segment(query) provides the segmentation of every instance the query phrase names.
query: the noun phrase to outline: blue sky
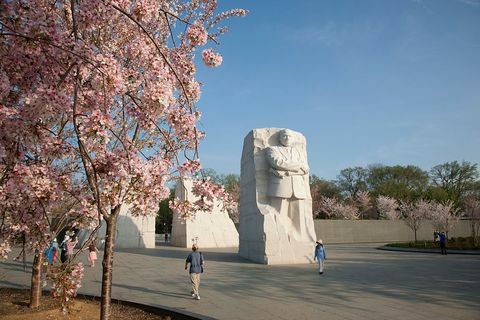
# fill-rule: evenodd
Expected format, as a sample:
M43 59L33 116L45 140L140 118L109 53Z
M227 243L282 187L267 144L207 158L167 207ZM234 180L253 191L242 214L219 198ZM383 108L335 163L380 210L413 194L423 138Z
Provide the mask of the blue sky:
M248 17L229 20L230 32L221 38L218 49L225 58L222 66L216 69L198 68L198 79L204 83L202 97L197 105L203 114L201 122L207 136L200 148L200 157L204 167L215 169L219 173L240 173L240 161L244 137L254 128L285 127L301 132L307 137L310 172L327 179L335 179L341 169L354 166L366 166L370 164L401 165L413 164L427 170L438 164L455 160L480 163L480 0L312 0L308 1L238 0L218 2L225 8L244 8L250 10Z

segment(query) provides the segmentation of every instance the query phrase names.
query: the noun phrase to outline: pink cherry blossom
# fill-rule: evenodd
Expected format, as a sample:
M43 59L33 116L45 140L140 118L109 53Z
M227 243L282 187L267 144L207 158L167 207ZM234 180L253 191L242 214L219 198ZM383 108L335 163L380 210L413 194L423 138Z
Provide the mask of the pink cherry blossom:
M191 45L196 46L206 45L208 38L208 34L205 28L201 22L200 21L196 21L196 22L189 26L187 30L186 35L187 39L189 40Z
M222 56L219 54L214 52L213 49L209 48L202 51L202 59L207 67L216 67L220 66L223 60Z
M384 219L393 220L399 220L401 216L400 217L400 213L398 210L398 205L396 200L392 198L385 196L379 196L376 201L377 201L377 208L380 214L380 216L386 218Z

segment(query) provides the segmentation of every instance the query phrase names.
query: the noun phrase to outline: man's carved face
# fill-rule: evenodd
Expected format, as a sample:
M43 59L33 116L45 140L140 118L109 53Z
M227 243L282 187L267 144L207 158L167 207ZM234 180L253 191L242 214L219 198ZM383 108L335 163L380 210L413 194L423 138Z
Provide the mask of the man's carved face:
M284 146L288 146L292 145L293 141L293 136L291 131L289 130L282 130L280 134L280 143Z

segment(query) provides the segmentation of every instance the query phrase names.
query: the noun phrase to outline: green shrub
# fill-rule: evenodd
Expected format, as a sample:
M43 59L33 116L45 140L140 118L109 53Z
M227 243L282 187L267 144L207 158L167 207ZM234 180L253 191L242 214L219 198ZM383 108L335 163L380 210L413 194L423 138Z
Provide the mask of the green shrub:
M479 250L480 248L473 245L473 237L458 237L456 238L451 238L447 240L447 249L468 250ZM386 246L391 247L407 248L430 249L439 249L440 247L439 242L427 241L418 241L416 242L392 243L387 244Z

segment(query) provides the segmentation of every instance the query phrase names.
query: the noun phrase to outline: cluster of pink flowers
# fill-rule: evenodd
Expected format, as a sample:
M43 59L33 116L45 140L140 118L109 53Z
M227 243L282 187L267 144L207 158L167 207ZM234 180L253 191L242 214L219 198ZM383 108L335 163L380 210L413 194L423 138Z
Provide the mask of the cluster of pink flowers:
M178 167L178 170L182 176L188 174L194 174L201 170L201 164L199 159L195 159L193 160L188 160L182 165Z
M202 23L203 22L197 21L196 22L189 26L187 30L186 35L187 39L189 40L191 45L195 46L199 46L204 45L207 43L208 39L208 34L205 28Z
M471 196L467 198L465 202L465 209L464 216L472 221L476 221L477 224L480 223L480 200L477 200L475 197Z
M193 182L193 187L192 191L195 196L200 197L194 203L198 210L207 211L211 211L216 201L220 202L219 205L221 205L222 209L226 211L233 206L236 206L229 194L225 191L224 187L214 182L208 176L207 179L200 180L196 179Z
M177 213L180 220L184 221L191 218L192 216L197 210L196 206L191 202L187 200L183 200L175 199L169 201L169 205L170 209Z
M214 52L213 49L209 48L202 51L202 59L207 67L216 67L220 66L223 60L222 56L218 53Z
M324 197L321 202L320 208L330 217L334 217L338 219L352 220L356 220L360 217L360 213L359 209L355 206L350 204L344 204L337 202L337 200L333 198Z
M442 230L448 233L453 227L460 219L459 215L457 215L458 211L455 207L453 201L448 201L444 203L431 203L431 208L429 216L432 220L434 227L438 230Z
M91 230L97 227L100 222L98 218L98 212L94 202L92 198L85 196L79 200L78 206L75 210L71 210L67 215L73 220L72 227L81 228L86 228Z
M409 202L403 201L399 201L399 210L401 213L404 222L411 228L415 230L419 228L423 219L427 216L425 216L426 209L428 204L423 201L417 204Z
M201 211L206 212L211 212L215 206L219 206L221 210L226 212L236 210L238 204L229 193L225 191L224 187L212 181L210 177L205 178L207 179L193 179L193 185L192 192L195 197L195 200L183 200L175 199L169 203L171 209L178 213L181 219L188 219L195 215L195 212Z
M191 142L197 143L199 139L198 132L196 125L201 116L201 112L197 110L192 113L186 110L177 108L178 109L172 109L170 113L168 114L167 119L176 136L178 140L187 144ZM192 145L188 145L189 147ZM192 146L195 147L195 145Z
M198 82L194 80L191 81L186 84L186 90L189 96L190 100L195 102L199 100L201 95L201 84Z
M80 262L72 265L70 264L62 264L57 266L53 266L50 273L47 275L52 282L51 292L53 297L61 301L63 310L66 311L68 307L68 303L75 297L76 297L78 289L81 287L81 282L84 275L84 269L83 264Z
M88 138L95 143L100 142L103 144L105 144L109 142L111 138L108 129L110 127L114 124L108 114L104 114L98 110L94 110L91 114L83 118L80 127L82 131L84 138Z
M169 176L170 164L168 160L157 156L158 157L152 157L148 162L142 161L138 158L134 161L130 161L131 175L132 177L129 183L131 190L125 190L123 194L120 194L120 199L123 195L123 201L132 206L130 213L135 216L139 215L144 216L155 212L158 208L158 200L168 198L170 191L166 184L166 181Z
M249 11L244 9L232 9L221 13L216 16L212 24L213 25L214 25L223 20L227 19L231 17L242 17L247 15Z
M378 210L380 214L380 215L389 220L399 220L401 217L400 213L398 209L398 205L396 200L392 198L385 196L381 196L381 195L376 199L377 205Z

